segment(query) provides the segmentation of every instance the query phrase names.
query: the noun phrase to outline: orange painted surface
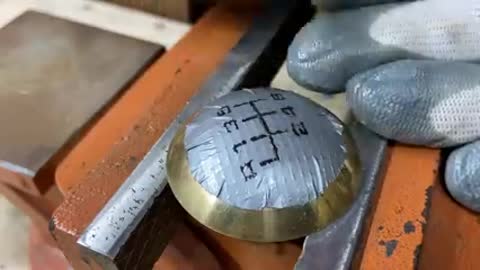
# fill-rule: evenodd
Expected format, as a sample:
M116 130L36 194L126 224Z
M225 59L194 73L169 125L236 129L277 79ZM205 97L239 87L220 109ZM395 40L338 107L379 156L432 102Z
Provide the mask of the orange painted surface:
M92 189L88 192L103 199L109 197L123 181L165 129L182 109L186 103L222 60L225 55L238 40L246 29L250 20L250 16L236 14L232 11L217 8L210 12L170 51L153 64L125 94L98 122L86 135L84 139L76 146L59 166L56 173L56 181L61 190L66 192L76 185L81 184L73 190L70 198L83 194L82 186L87 186ZM57 213L63 212L62 206ZM94 185L88 184L94 179Z
M257 243L235 239L219 234L202 226L197 232L205 243L216 256L225 270L292 270L302 250L301 245L292 242L270 243Z
M103 170L94 174L101 174L108 170L130 170L130 163L137 164L143 155L136 157L138 153L144 154L181 110L186 103L235 44L249 25L251 14L247 13L239 14L224 8L215 8L205 15L178 44L156 62L138 79L85 136L79 144L75 146L58 168L56 174L56 181L60 188L65 192L78 183L82 183L92 170L99 169ZM107 157L112 155L118 149L128 144L126 151L122 151L123 157L116 161L122 164L105 164ZM115 182L121 183L123 179Z
M166 248L159 259L152 269L156 270L219 270L223 269L214 256L199 239L195 236L191 230L182 224L179 224L177 231L170 243Z
M394 145L391 150L391 158L388 165L372 221L362 259L360 263L360 269L367 270L413 270L424 238L423 232L428 212L431 191L437 177L437 171L440 155L439 150L412 147L400 145ZM427 268L431 269L441 269L439 268Z
M420 270L440 269L445 270L475 270L480 269L480 214L476 214L471 212L454 201L447 192L442 183L435 186L432 193L432 208L431 208L421 255L420 258Z
M212 9L194 25L190 32L169 51L156 61L95 124L57 167L55 180L62 191L68 192L65 200L53 214L54 236L68 259L79 269L89 269L81 260L75 243L77 238L132 171L185 105L223 60L226 55L248 29L253 17L253 12L241 12L221 6Z

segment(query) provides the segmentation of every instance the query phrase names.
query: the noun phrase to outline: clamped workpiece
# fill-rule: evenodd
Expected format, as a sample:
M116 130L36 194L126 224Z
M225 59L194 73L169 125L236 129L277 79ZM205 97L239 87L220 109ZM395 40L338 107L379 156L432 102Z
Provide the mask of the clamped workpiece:
M174 237L176 228L186 219L183 211L174 198L167 184L165 163L169 144L182 123L202 106L226 93L246 87L269 86L284 60L287 48L297 31L311 17L312 7L305 1L276 1L271 6L253 7L244 12L223 6L213 7L177 45L154 63L106 113L64 160L57 173L57 183L65 190L70 189L69 195L53 216L51 230L59 245L75 269L152 269L167 244ZM231 239L198 229L193 229L208 245L227 269L268 269L291 269L295 264L298 269L350 269L353 265L362 269L431 269L441 264L442 269L460 269L467 264L480 266L480 260L475 257L474 250L478 250L478 242L456 241L480 234L476 218L451 200L436 179L440 158L440 151L392 145L388 151L387 142L352 121L351 128L363 164L361 176L363 180L359 198L345 215L325 229L306 237L302 252L298 242L262 245L263 254L255 254L258 244ZM108 140L108 147L103 146L92 153L98 140ZM460 257L453 249L461 246L463 251ZM282 247L286 253L278 252L278 247ZM254 256L255 263L247 261ZM450 244L440 245L439 240Z

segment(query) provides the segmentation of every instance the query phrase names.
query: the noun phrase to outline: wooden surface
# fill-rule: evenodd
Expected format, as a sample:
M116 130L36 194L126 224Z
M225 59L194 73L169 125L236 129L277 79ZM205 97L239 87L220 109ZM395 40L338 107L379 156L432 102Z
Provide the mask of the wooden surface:
M165 46L169 50L190 28L189 24L169 19L164 17L143 12L102 1L87 0L0 0L0 26L3 26L11 21L27 10L32 10L55 16L115 33Z
M370 228L359 269L366 270L403 269L415 269L424 235L425 226L427 221L431 200L432 187L436 183L440 156L440 151L429 149L405 146L397 144L391 148L391 155L377 202L375 206Z
M54 233L61 247L76 269L86 267L79 259L75 244L76 239L138 163L154 142L181 110L185 104L214 70L247 29L253 14L240 13L219 6L207 13L178 44L151 66L110 109L85 136L80 144L76 146L59 166L56 173L56 182L63 191L71 190L64 203L58 208L53 217Z

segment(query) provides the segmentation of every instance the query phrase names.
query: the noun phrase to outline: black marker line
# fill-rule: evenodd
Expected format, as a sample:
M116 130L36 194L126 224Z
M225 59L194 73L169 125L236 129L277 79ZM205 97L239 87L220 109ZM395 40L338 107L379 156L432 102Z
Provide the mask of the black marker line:
M251 137L250 139L253 143L254 142L256 141L267 137L267 135L263 134L260 135Z
M233 147L233 151L238 154L238 149L236 148L240 148L239 147L244 145L248 143L244 140L241 141L241 142L234 145Z
M208 142L204 142L193 146L188 148L187 151L188 152L194 149L203 145L206 145L210 143L211 142L206 141Z
M293 107L289 106L285 107L282 107L281 110L283 113L289 116L296 116L296 114Z
M245 122L256 119L260 117L260 115L256 115L252 116L242 119L242 122ZM268 112L262 113L261 115L262 117L265 116L277 114L277 111L270 111Z
M274 140L273 136L269 136L270 142L272 146L273 150L274 154L275 152L275 157L273 158L268 159L260 162L260 166L264 167L265 166L276 161L279 161L280 159L278 153L278 148L275 143Z
M274 135L281 134L285 132L287 130L283 131L280 130L273 132L270 130L266 121L262 115L262 114L256 106L255 103L251 102L250 103L250 104L252 108L257 114L260 121L266 132L270 135Z
M252 161L254 160L251 160L249 161L243 165L240 166L240 169L245 179L245 183L246 182L250 179L255 178L255 176L258 174L253 170L252 165ZM248 168L250 172L250 174L245 174L245 168Z
M260 99L256 99L254 100L248 101L241 103L233 105L234 108L240 107L246 105L251 104L253 101L253 103L261 101L264 101L268 99L260 98Z
M223 123L223 127L225 128L228 133L229 133L233 132L227 127L230 126L231 126L233 122L233 126L234 125L236 130L240 129L239 128L236 120L234 119L228 121Z

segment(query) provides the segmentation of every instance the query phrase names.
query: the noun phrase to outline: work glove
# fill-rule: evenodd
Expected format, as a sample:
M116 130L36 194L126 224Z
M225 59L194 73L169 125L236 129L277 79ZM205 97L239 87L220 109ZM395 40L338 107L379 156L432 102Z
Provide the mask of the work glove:
M480 213L480 62L480 0L425 0L414 2L406 2L363 7L345 11L320 13L298 33L288 52L287 67L289 74L298 84L315 91L330 94L346 91L347 101L357 120L373 131L386 138L404 143L432 147L460 147L451 154L447 161L445 178L448 189L455 199L472 210ZM327 7L334 8L357 4L371 4L372 0L346 1L322 1Z

